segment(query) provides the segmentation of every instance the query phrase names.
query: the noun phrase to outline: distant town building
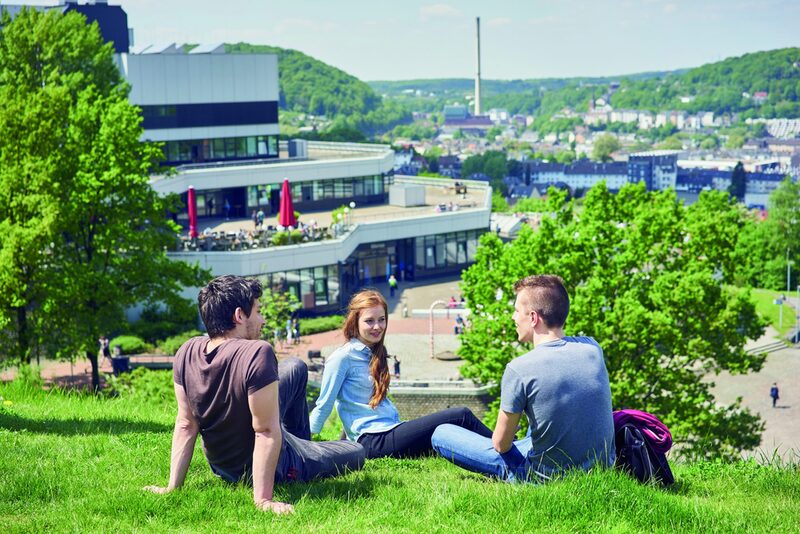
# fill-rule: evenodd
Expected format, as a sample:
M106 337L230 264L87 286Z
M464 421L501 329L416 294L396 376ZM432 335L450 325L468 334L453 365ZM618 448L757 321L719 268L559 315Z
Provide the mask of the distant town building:
M628 181L634 183L644 181L648 190L661 190L676 186L677 176L677 165L678 151L663 150L631 154L628 158Z
M488 111L488 116L491 121L495 123L505 124L509 122L510 116L508 110L499 108L493 108Z
M464 105L455 104L453 105L445 105L443 109L443 114L445 121L452 120L465 120L468 116L468 108Z
M439 174L455 178L461 178L461 173L462 163L458 156L454 155L446 155L438 158L438 162Z

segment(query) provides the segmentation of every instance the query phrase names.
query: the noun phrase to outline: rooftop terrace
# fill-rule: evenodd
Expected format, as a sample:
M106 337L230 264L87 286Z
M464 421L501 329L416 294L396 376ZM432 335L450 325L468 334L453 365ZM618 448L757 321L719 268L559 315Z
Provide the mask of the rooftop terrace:
M395 176L395 183L424 185L426 193L425 204L421 206L403 207L386 204L354 207L340 226L332 219L330 210L301 213L299 222L312 228L298 244L339 239L359 225L393 221L403 221L429 217L433 221L490 209L491 203L490 191L486 183L473 181L460 181L468 186L465 194L456 194L453 180L402 176ZM278 227L277 215L265 218L262 228L257 230L250 218L230 220L220 219L205 219L198 222L199 239L202 243L190 245L188 237L188 221L182 218L183 228L180 237L183 243L180 250L201 250L209 252L245 251L252 249L274 248L272 237ZM207 237L201 236L204 232L211 235Z

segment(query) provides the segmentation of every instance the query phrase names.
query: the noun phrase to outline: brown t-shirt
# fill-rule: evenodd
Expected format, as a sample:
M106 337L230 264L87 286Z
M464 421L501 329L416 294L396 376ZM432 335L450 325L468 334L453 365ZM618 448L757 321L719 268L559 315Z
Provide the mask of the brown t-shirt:
M278 380L278 363L272 347L266 342L257 340L233 339L225 342L207 354L205 349L210 338L202 336L189 339L176 353L173 368L174 382L184 388L193 415L199 424L205 454L209 463L225 469L238 470L251 464L254 441L252 418L248 403L248 395Z

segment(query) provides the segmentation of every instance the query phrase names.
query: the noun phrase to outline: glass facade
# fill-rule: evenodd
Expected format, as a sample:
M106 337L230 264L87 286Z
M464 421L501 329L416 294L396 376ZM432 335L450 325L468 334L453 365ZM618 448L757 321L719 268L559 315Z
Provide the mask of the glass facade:
M319 180L302 182L291 184L293 201L295 204L307 202L315 202L327 200L346 200L385 195L388 190L388 186L392 183L393 176L372 175L359 177ZM247 186L247 208L253 208L266 206L275 203L273 190L279 193L282 183L251 186Z
M338 308L340 295L339 280L339 270L337 264L304 269L267 274L261 277L266 287L270 287L274 291L281 291L293 294L301 305L301 309L323 311L327 307Z
M476 230L465 231L434 235L423 236L415 238L415 264L417 275L434 274L450 270L455 267L462 267L474 262L478 244L478 238L484 232Z
M211 161L218 161L257 158L277 158L279 154L278 137L274 135L206 139L199 140L169 141L165 142L163 148L166 160L164 163L170 165Z

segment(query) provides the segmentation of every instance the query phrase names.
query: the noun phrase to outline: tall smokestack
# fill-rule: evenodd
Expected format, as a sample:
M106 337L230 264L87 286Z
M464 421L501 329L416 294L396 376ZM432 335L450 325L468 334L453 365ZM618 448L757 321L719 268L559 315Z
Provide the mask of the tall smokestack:
M475 117L481 115L481 63L480 40L480 17L476 17L476 28L477 32L476 49L477 73L476 71L475 86L474 113Z

